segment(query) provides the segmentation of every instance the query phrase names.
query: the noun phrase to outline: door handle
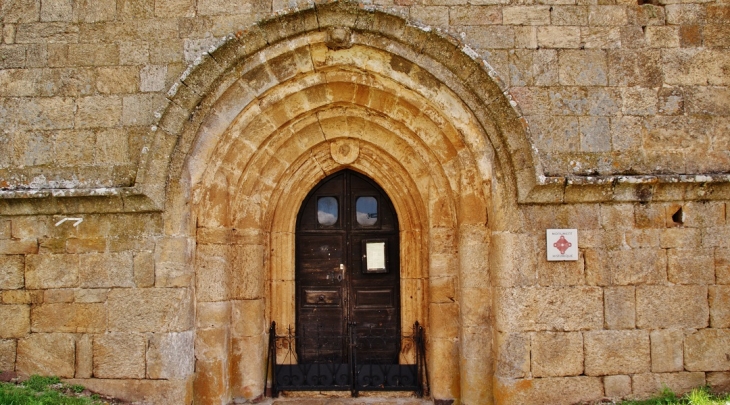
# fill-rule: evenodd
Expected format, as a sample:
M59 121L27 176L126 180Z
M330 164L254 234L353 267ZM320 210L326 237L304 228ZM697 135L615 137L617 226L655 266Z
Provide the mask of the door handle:
M340 273L338 274L337 279L338 281L342 281L344 278L345 267L344 264L340 264Z

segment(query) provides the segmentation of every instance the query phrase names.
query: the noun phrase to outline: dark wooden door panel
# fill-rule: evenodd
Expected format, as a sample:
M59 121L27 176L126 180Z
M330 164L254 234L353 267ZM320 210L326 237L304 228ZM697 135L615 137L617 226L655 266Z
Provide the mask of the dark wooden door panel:
M347 348L344 343L348 322L358 325L356 330L368 331L367 336L375 333L376 339L371 338L358 346L358 361L378 363L397 362L400 345L400 302L399 239L397 217L388 197L379 186L366 177L345 169L323 180L306 198L299 212L296 238L297 330L306 336L298 345L299 357L302 362L346 361Z

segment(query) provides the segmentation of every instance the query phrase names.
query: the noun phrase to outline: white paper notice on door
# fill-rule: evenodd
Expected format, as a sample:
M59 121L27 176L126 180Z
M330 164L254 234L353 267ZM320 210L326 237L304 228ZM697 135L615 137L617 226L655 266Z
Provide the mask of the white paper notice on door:
M386 243L383 241L378 241L376 242L366 242L366 272L371 273L382 273L386 272L386 257L385 253L386 249Z

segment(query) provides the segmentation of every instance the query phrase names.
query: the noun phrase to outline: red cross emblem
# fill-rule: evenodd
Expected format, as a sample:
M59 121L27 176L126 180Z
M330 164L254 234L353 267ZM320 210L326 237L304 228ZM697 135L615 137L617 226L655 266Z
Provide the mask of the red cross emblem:
M561 254L565 254L568 248L569 248L573 245L568 241L566 240L564 236L561 235L558 241L553 244L553 246L559 250Z

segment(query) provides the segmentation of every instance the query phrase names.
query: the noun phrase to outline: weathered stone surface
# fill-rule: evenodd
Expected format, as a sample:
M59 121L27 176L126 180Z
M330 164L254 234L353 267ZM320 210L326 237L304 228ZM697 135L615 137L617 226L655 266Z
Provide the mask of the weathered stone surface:
M709 293L710 317L710 326L714 328L730 328L730 286L709 286Z
M497 333L496 338L496 348L497 352L496 367L496 375L502 378L523 378L527 376L530 370L530 335L522 333Z
M625 373L635 373L648 372L650 368L650 347L649 332L640 330L622 330L620 331L593 331L584 333L585 361L585 374L595 376Z
M635 287L629 286L623 286L621 287L608 287L604 289L604 309L605 325L607 329L634 329L636 322L636 310Z
M75 290L68 288L60 289L43 290L43 303L69 303L74 301L75 295Z
M680 329L662 329L651 331L650 335L651 345L651 371L655 373L675 372L684 370L683 348L684 332Z
M676 284L711 284L715 282L714 253L713 249L668 249L668 265L667 272L669 281Z
M726 371L730 370L730 330L724 329L702 329L685 337L684 346L684 351L685 369L689 371Z
M705 384L705 377L704 373L698 372L680 372L678 373L671 373L653 374L649 373L643 374L637 374L632 377L633 389L634 395L644 397L652 396L662 391L665 387L680 395L690 391Z
M137 287L151 287L154 285L155 277L155 269L154 254L151 252L139 252L134 255L133 264L134 282Z
M517 380L498 379L495 389L496 403L505 404L531 404L538 405L561 404L571 404L595 401L603 397L603 385L599 377L577 376L575 377L559 377Z
M20 240L2 239L0 242L0 248L5 254L12 255L20 255L38 253L38 242L35 240Z
M623 398L631 394L632 390L631 377L627 375L610 375L603 378L605 396L611 398Z
M24 287L24 277L25 263L24 256L20 255L4 255L0 257L0 290L17 289Z
M494 269L493 275L496 285L503 287L522 286L528 286L533 285L537 282L536 265L537 258L529 252L536 247L537 242L534 237L522 234L504 233L493 233L491 239L492 253L489 257L490 263L490 268Z
M586 255L586 279L588 284L603 285L626 285L649 284L658 284L666 281L666 254L664 249L631 249L629 250L607 251L598 250L595 254Z
M147 344L147 340L145 335L136 333L118 333L108 333L101 335L96 335L93 340L93 364L94 376L98 378L145 378L145 351Z
M90 378L93 373L93 335L85 334L76 337L76 361L75 378Z
M566 333L556 332L539 332L532 335L531 348L531 368L533 377L544 377L567 376L579 375L583 373L583 335L579 332L570 332Z
M156 379L185 379L194 373L194 366L193 331L186 332L159 334L153 334L149 339L146 356L147 366L147 378Z
M197 247L196 255L197 269L198 273L196 279L196 295L200 301L223 301L229 298L230 281L231 277L230 248L228 245L216 245L202 244Z
M183 404L191 402L192 394L192 382L190 379L184 380L148 380L126 379L109 379L93 378L91 379L70 379L66 381L70 384L77 384L82 385L90 390L132 402L136 402L162 404Z
M133 257L131 253L91 253L79 255L79 272L80 286L86 288L121 287L130 287L134 286Z
M74 302L79 303L101 303L106 302L109 290L110 289L78 289L74 291Z
M7 371L12 371L15 369L16 351L16 340L9 339L7 340L0 340L0 370Z
M567 86L575 85L579 86L604 85L608 84L608 76L607 57L605 52L601 50L565 50L559 55L560 75L560 83Z
M108 295L107 308L108 330L118 332L180 332L190 329L193 324L193 317L192 300L189 290L180 288L149 288L147 289L113 289Z
M730 372L707 372L706 375L706 379L707 385L711 388L712 392L717 393L725 393L730 392Z
M106 311L104 305L99 303L94 304L47 303L33 308L31 312L31 328L33 332L66 332L97 333L105 331L106 322Z
M75 370L75 340L73 334L55 333L34 333L23 339L19 339L17 345L17 356L16 371L29 375L33 374L48 375L53 375L65 378L70 378L74 376Z
M495 309L497 329L503 331L557 330L568 331L597 329L603 326L603 305L602 292L600 288L579 286L581 287L543 288L500 288L495 290L496 302Z
M263 260L264 255L263 253L264 247L260 245L244 245L242 246L236 246L233 251L234 261L231 272L231 277L232 281L231 292L232 298L239 299L255 299L263 297L264 291L264 286L263 279L258 276L262 271L264 265Z
M187 238L180 237L178 238L164 238L157 243L155 251L155 285L158 287L183 287L188 286L192 277L190 265L193 249L191 241Z
M36 304L44 302L44 295L42 290L11 290L7 291L2 291L2 303L7 304Z
M703 328L708 325L709 315L709 306L706 299L707 293L707 287L697 285L679 286L638 286L636 291L637 327L642 328Z
M724 284L722 285L730 284L730 249L724 248L715 248L715 260L716 280L717 284Z
M26 255L26 288L33 289L58 288L67 287L76 287L78 284L78 256L61 254L60 255L48 254Z
M0 338L18 338L25 337L30 331L30 306L26 305L0 305L0 319L3 319L3 326L0 330Z

